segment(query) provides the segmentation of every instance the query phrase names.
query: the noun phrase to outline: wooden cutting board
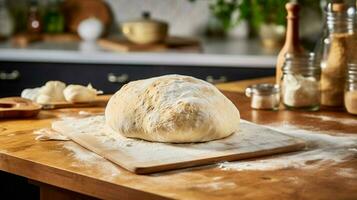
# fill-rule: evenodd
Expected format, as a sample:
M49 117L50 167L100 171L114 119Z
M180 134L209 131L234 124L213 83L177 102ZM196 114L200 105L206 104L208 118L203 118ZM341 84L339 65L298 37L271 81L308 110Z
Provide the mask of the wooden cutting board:
M41 41L46 42L76 42L80 41L79 35L70 33L52 34L36 34L22 33L20 34L14 35L11 39L12 45L19 47L25 48L26 47L30 44L32 43Z
M35 103L30 100L18 97L10 97L6 98L0 98L0 119L9 118L24 118L36 116L40 111L41 110L41 106Z
M47 110L65 108L75 108L94 107L105 107L107 103L112 95L99 95L94 101L77 103L65 102L67 101L59 102L55 102L47 104L40 104L42 105L42 109Z
M202 50L200 43L197 39L173 36L170 36L165 42L161 43L149 44L145 45L133 43L123 38L118 38L114 39L112 38L104 39L100 39L97 41L98 45L107 50L119 52L141 52L145 51L158 52L174 50L177 51L190 51L201 52Z
M105 126L104 116L93 117L71 120L60 121L52 124L53 129L68 137L75 142L86 148L132 172L139 174L145 174L189 167L211 164L219 162L246 159L300 150L305 147L304 141L267 128L262 126L243 121L241 125L241 131L230 136L224 139L202 143L180 144L158 143L126 138L115 133Z

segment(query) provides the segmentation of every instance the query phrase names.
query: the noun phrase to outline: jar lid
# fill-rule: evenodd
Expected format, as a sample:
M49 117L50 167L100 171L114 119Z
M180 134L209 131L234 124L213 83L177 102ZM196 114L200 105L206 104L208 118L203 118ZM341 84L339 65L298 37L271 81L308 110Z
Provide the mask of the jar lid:
M348 66L346 76L347 74L346 81L348 83L353 83L357 82L357 64L353 63L349 63Z
M283 64L282 70L283 72L288 73L293 73L312 74L318 74L321 72L321 68L317 62L317 60L314 53L310 53L294 54L288 53L283 57L285 57L284 66Z
M316 63L315 54L311 52L310 53L306 53L298 54L287 53L284 55L286 64L287 63L290 63L296 65L301 65L301 67L309 68L310 67L315 67Z
M253 94L262 95L270 95L275 94L280 92L280 88L279 85L275 84L264 83L262 84L255 84L250 86L246 88L245 93L247 97L251 97Z
M148 24L162 26L167 26L167 23L163 21L157 19L153 19L151 16L150 12L146 11L145 11L143 12L142 13L141 18L128 21L124 22L121 23L126 24Z
M357 64L355 63L349 63L348 65L348 69L357 70Z
M325 12L327 28L332 32L349 33L353 28L353 24L355 16L355 8L344 3L328 3L326 7Z

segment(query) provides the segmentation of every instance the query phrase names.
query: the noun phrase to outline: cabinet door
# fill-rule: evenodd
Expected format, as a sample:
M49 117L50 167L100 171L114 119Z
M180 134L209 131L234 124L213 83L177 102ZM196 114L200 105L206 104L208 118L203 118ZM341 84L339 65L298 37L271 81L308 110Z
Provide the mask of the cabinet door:
M214 84L227 82L247 79L256 78L260 77L273 76L275 72L273 68L257 68L235 67L201 67L179 66L174 67L164 67L160 68L161 74L179 74L193 76Z
M19 96L23 89L28 88L40 87L46 82L50 80L59 80L69 84L79 84L86 85L90 83L96 88L102 90L106 93L112 93L116 91L124 84L130 81L149 77L152 72L152 68L130 66L130 67L110 65L96 65L74 64L44 63L12 63L9 62L5 63L0 63L0 97L9 96Z
M56 80L58 72L53 68L43 67L39 65L26 64L18 63L0 63L0 94L3 98L3 96L19 96L22 90L26 88L30 88L37 87L44 83L45 81L50 80Z
M205 80L214 84L219 83L238 80L274 75L274 69L268 69L241 68L215 67L180 66L134 65L117 65L95 64L81 64L59 63L28 63L2 62L0 65L0 96L16 96L20 95L21 91L26 88L30 88L39 87L49 80L60 80L68 84L79 84L86 85L90 83L96 88L102 90L107 94L116 92L121 87L130 81L168 74L177 74L193 76Z

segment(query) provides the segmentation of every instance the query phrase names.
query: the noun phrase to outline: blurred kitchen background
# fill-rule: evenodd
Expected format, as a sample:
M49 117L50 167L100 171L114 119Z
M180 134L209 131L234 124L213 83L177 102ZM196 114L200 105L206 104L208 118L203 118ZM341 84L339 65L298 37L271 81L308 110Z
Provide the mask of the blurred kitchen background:
M130 81L159 75L176 73L194 76L215 83L275 75L276 56L284 43L286 20L285 0L104 0L0 0L0 96L19 95L24 88L38 87L49 80L60 80L67 83L82 84L92 83L95 87L101 89L106 93L113 93L124 84ZM329 0L300 0L301 9L300 14L300 38L305 48L313 51L323 33L323 9ZM147 43L150 37L167 36L165 40L158 40L154 43ZM120 27L136 25L135 31L124 31ZM352 5L356 1L345 1ZM165 24L168 32L165 36ZM145 32L142 36L136 32Z

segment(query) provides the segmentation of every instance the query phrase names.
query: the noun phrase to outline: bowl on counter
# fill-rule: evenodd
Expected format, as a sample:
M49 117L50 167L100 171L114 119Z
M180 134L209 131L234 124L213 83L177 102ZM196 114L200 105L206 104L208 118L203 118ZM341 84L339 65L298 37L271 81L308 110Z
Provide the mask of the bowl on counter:
M149 12L144 12L141 19L131 21L123 22L121 25L121 29L124 36L130 41L136 44L141 44L143 45L164 42L168 34L168 31L169 27L167 23L159 20L151 19L150 14Z

